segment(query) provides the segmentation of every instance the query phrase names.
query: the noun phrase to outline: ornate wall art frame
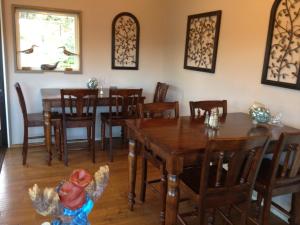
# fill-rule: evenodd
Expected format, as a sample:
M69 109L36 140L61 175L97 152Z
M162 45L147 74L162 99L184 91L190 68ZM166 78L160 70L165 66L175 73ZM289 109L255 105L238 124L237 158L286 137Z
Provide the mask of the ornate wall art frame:
M221 20L222 11L215 11L194 15L188 16L187 28L186 37L185 54L184 61L184 68L186 69L206 72L211 73L215 73L216 62L217 56L218 42L220 30Z
M261 83L264 84L300 90L300 70L299 72L300 65L300 0L275 0L272 9L270 17L269 28L264 63L262 78Z
M129 70L138 70L139 64L139 46L140 26L138 21L136 17L132 14L127 12L124 12L117 15L114 19L112 23L112 69Z

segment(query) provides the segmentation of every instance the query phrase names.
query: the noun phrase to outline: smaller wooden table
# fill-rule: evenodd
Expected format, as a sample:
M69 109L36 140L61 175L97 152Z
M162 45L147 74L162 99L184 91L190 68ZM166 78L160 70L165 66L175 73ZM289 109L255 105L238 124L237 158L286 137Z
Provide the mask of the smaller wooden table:
M236 138L251 135L255 135L271 133L271 141L274 145L279 138L281 132L299 132L299 130L288 126L278 127L280 126L265 125L257 126L253 125L248 115L243 113L229 113L221 119L221 127L217 130L212 130L203 125L205 119L192 119L189 117L181 117L178 119L152 119L148 120L144 119L128 120L126 122L130 139L129 144L129 193L128 197L130 210L132 210L135 202L136 169L137 155L135 146L136 140L148 148L165 161L168 174L168 184L166 214L166 225L175 225L177 220L177 215L179 196L179 176L182 172L185 165L190 165L199 162L204 152L209 139L214 137L229 138ZM300 224L300 206L294 212L296 224ZM300 197L298 194L293 202L300 203Z
M52 158L51 141L51 109L61 107L61 102L60 89L58 88L43 88L39 91L41 91L43 108L44 119L44 123L45 141L47 150L49 154L48 160L48 164L51 165ZM103 89L103 94L100 95L100 92L98 97L97 106L109 106L110 103L109 98L109 91L108 87ZM141 97L141 102L144 102L145 97Z

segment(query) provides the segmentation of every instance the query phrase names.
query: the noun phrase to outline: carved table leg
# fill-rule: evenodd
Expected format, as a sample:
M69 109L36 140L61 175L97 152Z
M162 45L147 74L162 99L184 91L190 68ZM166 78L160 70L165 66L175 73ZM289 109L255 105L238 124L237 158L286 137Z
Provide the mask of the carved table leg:
M179 179L178 175L170 174L168 174L168 185L167 198L166 215L166 219L165 224L168 225L176 225L178 208L179 198L180 195L179 190Z
M164 162L160 167L161 182L161 189L162 203L160 215L160 219L161 225L165 225L165 221L166 203L167 188L167 179L166 166Z
M129 208L132 212L135 202L135 194L136 176L137 163L136 148L136 144L135 140L130 140L129 143L129 153L128 157L129 165L129 191L128 198L129 204Z
M177 223L177 217L179 200L180 196L179 183L179 175L182 173L183 169L183 158L176 156L169 156L167 159L166 166L168 175L167 180L168 178L168 186L166 204L165 224L168 225L176 225Z
M51 112L49 111L44 111L44 119L45 141L46 147L49 155L48 162L49 167L51 164L52 158L51 141Z
M300 192L296 193L294 193L292 199L292 215L290 219L290 224L295 225L300 225Z

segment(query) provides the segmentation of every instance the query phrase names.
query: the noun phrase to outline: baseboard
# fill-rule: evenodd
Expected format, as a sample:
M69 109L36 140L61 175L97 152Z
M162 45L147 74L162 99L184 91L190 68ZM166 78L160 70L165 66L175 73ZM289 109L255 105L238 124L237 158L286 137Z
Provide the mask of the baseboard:
M45 146L45 143L43 142L31 142L33 143L29 143L29 147L38 147ZM87 140L85 139L71 139L73 140L69 140L68 143L80 143L87 142ZM11 147L7 149L19 148L22 148L23 146L23 144L13 144L9 146ZM100 138L96 138L95 141L98 142L102 140ZM113 139L118 139L121 137L113 137ZM106 139L108 139L107 137Z

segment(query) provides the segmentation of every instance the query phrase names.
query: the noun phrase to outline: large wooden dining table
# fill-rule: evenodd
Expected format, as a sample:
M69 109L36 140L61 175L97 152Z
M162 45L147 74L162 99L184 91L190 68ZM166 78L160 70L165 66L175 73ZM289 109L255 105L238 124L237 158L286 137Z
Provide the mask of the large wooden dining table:
M181 117L177 119L143 119L127 120L126 123L128 128L129 140L129 193L128 197L129 207L132 211L135 203L136 167L137 169L137 155L136 142L139 142L152 151L156 155L166 162L166 167L168 175L168 183L167 200L165 223L167 225L175 225L177 220L177 216L179 197L179 176L186 165L191 165L199 162L204 152L209 139L214 137L227 138L234 138L251 135L256 135L270 133L271 137L271 144L268 151L272 152L273 147L279 138L281 132L299 132L299 130L288 126L278 126L265 124L263 125L257 125L253 124L248 114L242 113L230 113L221 117L219 129L215 130L204 126L204 118L197 119L193 119L189 117ZM292 203L294 224L300 225L300 194L294 194Z
M48 164L51 165L52 158L51 139L51 110L54 108L60 108L61 106L61 100L60 89L58 88L43 88L39 90L41 91L43 110L44 118L44 122L45 142L48 154ZM110 105L109 92L109 88L104 88L102 93L99 92L97 104L97 106L108 106ZM144 102L145 97L142 97L139 101ZM112 104L116 104L113 101Z

